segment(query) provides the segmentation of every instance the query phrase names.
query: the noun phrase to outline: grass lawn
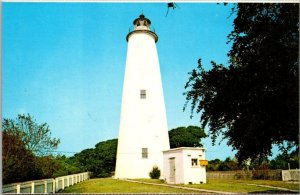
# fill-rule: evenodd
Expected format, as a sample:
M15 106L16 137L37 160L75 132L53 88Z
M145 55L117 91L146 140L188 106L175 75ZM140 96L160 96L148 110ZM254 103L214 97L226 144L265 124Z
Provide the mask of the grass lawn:
M285 188L293 190L298 190L299 192L299 183L292 183L280 181L266 180L239 180L239 182L243 183L254 184L263 185L267 185L277 187Z
M284 181L262 180L229 180L213 179L215 180L210 180L205 184L179 185L182 186L191 187L193 188L204 189L208 190L221 191L237 193L292 193L288 191L279 190L266 187L263 187L251 185L246 185L249 184L266 185L275 187L286 188L292 190L298 190L299 192L299 184L283 182ZM137 180L139 181L157 183L162 183L160 180L142 179Z
M77 184L73 186L69 187L64 190L59 192L60 193L195 193L202 193L198 191L187 190L177 189L168 187L158 186L154 186L145 184L133 183L125 181L117 180L109 178L100 178L96 179L91 179Z
M266 185L270 186L277 187L285 188L293 190L298 190L299 192L299 184L295 184L287 183L282 181L262 180L221 180L213 179L215 180L210 180L205 184L197 184L189 185L189 186L198 188L203 189L216 190L229 192L240 193L291 193L290 191L286 191L265 187L263 187L251 185L246 185L249 184Z
M162 186L155 186L144 184L127 182L127 181L116 180L111 178L100 178L98 179L91 179L75 185L65 189L60 193L195 193L201 193L200 191L187 190L168 187ZM202 184L180 185L185 187L210 190L219 191L231 192L236 193L292 193L288 191L285 191L264 187L250 185L246 185L248 184L268 185L269 186L280 187L299 191L299 184L288 183L280 181L260 180L209 180L207 184ZM136 181L160 184L164 182L158 180L144 179L140 179ZM206 193L208 192L201 192Z

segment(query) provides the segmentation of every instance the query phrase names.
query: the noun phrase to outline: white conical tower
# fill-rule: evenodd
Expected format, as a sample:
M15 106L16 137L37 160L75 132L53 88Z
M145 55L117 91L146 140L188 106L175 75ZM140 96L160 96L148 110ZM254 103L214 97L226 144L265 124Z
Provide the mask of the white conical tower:
M134 30L127 35L128 46L122 101L120 125L118 143L117 157L115 175L116 178L149 178L149 173L154 166L158 166L162 173L163 170L163 150L170 150L166 115L163 92L160 73L160 69L156 45L158 37L155 33L151 31L150 26L151 22L142 13L138 18L134 20Z

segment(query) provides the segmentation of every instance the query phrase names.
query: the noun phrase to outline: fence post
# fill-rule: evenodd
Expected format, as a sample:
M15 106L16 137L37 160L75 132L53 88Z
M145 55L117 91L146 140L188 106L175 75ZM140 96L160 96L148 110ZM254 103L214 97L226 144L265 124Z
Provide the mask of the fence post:
M67 177L67 187L71 186L70 185L70 180L69 182L70 177L68 175Z
M58 192L59 184L58 186L59 181L58 180L60 179L56 178L55 180L56 184L55 183L56 189L55 187L55 192Z
M34 182L31 182L31 194L34 194L34 186L35 186Z
M45 180L44 183L44 193L47 194L47 180Z
M21 185L19 184L16 185L16 190L17 192L15 193L19 194L20 193Z
M52 179L52 193L55 193L55 189L56 187L55 183L55 179Z
M62 177L62 189L66 188L65 187L65 177Z

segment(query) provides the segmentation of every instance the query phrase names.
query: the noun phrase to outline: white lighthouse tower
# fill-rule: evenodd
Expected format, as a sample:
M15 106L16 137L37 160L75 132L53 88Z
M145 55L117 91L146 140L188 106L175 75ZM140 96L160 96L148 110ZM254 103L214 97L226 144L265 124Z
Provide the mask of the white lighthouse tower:
M159 37L150 29L151 21L142 14L138 18L134 20L134 30L128 34L126 38L128 43L127 57L123 90L121 113L120 125L118 141L117 157L115 175L116 178L149 178L149 173L154 166L158 166L162 173L163 170L163 151L170 149L166 115L163 92L160 71L159 61L156 46Z

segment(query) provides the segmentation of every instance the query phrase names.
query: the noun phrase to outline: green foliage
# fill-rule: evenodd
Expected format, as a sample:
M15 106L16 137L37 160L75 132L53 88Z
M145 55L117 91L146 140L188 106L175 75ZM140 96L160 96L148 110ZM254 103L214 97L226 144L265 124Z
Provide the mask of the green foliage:
M161 175L161 173L160 169L156 166L154 166L150 172L149 175L151 179L159 179Z
M29 114L27 116L19 114L17 120L5 119L3 121L3 146L2 144L3 151L2 155L3 169L3 183L8 183L50 178L71 174L82 172L83 169L73 161L65 156L57 156L49 155L48 151L56 148L59 143L59 139L51 138L50 130L47 124L38 125Z
M183 147L200 147L204 146L200 143L201 139L207 137L207 136L202 128L195 126L189 126L187 127L180 127L173 129L170 130L169 133L170 147L172 148Z
M210 171L226 171L239 170L240 168L237 161L238 160L232 159L229 157L228 157L223 161L222 161L219 159L210 160L208 163L207 170Z
M281 169L286 170L290 168L291 169L299 169L299 149L296 149L289 153L287 151L283 153L277 155L273 160L269 160L267 157L257 158L249 161L249 163L244 162L241 166L240 166L235 158L231 159L232 158L228 157L223 161L219 159L210 160L208 163L207 167L207 171L228 171L246 169L253 171L253 178L256 179L267 179L268 177L268 171L273 169Z
M117 139L113 139L111 140L104 141L97 144L96 144L94 149L88 149L84 150L79 153L74 155L75 156L71 158L73 162L77 164L80 168L86 171L91 171L95 177L111 177L115 169L116 158L117 146Z
M57 156L51 160L54 162L52 162L56 167L56 168L52 175L54 175L51 177L58 177L66 175L74 174L84 172L85 170L77 164L72 159L67 157L64 155L60 156Z
M299 149L296 149L290 153L284 152L281 154L277 155L274 159L270 161L270 168L275 169L290 169L288 168L295 169L299 169Z
M232 47L228 55L230 59L228 67L212 62L212 70L204 70L200 59L198 63L198 67L190 72L190 77L185 87L187 101L184 108L191 102L191 111L201 112L201 125L203 129L208 125L214 144L217 137L221 134L228 139L228 144L238 151L237 155L239 162L248 159L262 158L271 154L272 145L283 145L286 141L289 145L298 147L299 123L299 93L298 70L299 60L298 56L299 46L299 13L298 4L238 4L235 8L237 15L234 21L234 29L227 38L233 43Z
M207 171L218 171L219 169L219 167L222 162L220 159L213 159L215 160L210 160L208 163L208 164L206 168L207 168Z
M219 169L221 171L237 170L239 169L238 163L237 161L232 159L229 157L228 157L220 164Z
M4 184L29 180L34 179L35 173L36 172L35 157L32 153L31 151L27 150L24 144L20 138L18 136L10 134L6 132L2 132L2 161L3 169L2 175Z
M2 124L3 126L3 131L15 136L20 137L20 138L25 145L27 149L34 153L35 155L40 156L45 156L49 154L52 150L56 149L58 145L60 142L60 140L56 138L51 138L51 133L49 127L47 123L39 124L35 121L33 117L28 114L27 115L23 114L19 114L16 120L8 119L4 119Z

